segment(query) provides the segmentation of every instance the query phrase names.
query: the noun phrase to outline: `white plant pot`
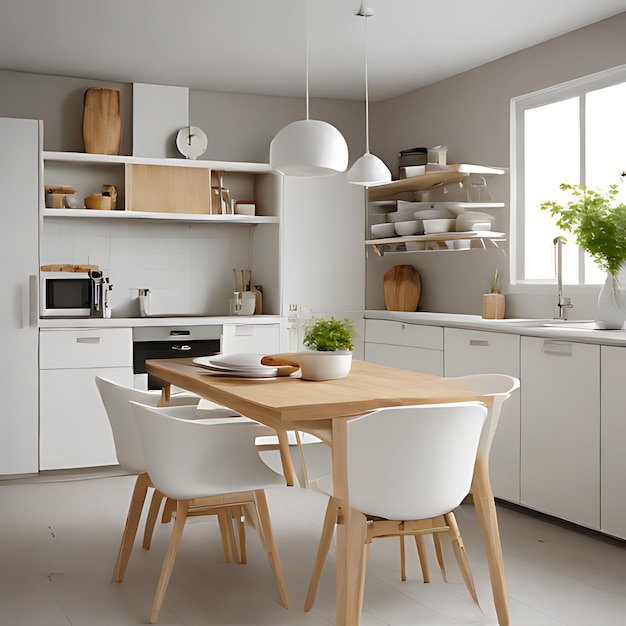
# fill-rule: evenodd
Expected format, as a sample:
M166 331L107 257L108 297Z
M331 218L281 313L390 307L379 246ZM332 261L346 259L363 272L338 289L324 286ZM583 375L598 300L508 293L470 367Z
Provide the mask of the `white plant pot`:
M351 368L352 356L352 352L348 351L336 351L332 352L314 351L304 351L296 354L300 366L302 379L318 381L323 380L330 380L342 378L348 375Z
M626 320L626 263L620 269L615 280L609 273L600 292L598 303L598 320L595 325L601 329L622 329Z

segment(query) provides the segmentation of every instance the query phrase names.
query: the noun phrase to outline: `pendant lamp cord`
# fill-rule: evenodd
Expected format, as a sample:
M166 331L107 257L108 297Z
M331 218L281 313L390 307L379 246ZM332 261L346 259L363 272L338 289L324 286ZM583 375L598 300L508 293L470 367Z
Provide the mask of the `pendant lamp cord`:
M367 26L368 22L368 15L365 15L365 112L366 132L365 136L366 142L366 153L369 153L369 101L368 78L368 30Z
M306 87L306 119L309 120L309 4L308 0L306 0L305 3L305 61L306 69L305 73Z

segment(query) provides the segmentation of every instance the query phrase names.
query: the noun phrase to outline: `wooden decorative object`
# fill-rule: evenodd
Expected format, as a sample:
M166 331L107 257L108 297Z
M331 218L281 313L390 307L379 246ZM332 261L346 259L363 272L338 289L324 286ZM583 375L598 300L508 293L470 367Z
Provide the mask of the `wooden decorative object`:
M421 282L419 274L412 265L398 265L393 267L385 273L383 286L386 309L392 311L403 311L412 312L416 311L421 292Z
M211 213L211 169L203 168L134 164L126 164L126 211L135 211L174 213L207 214Z
M116 90L97 88L91 88L86 91L85 96L83 120L83 136L86 153L109 154L119 155L122 131L120 92Z

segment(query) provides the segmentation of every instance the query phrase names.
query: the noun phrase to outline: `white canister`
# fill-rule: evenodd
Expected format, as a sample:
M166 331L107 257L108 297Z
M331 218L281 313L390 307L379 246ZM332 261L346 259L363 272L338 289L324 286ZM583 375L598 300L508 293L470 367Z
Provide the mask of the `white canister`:
M243 315L245 316L254 315L256 304L256 296L254 292L248 291L241 292L235 291L232 295L230 301L230 315Z

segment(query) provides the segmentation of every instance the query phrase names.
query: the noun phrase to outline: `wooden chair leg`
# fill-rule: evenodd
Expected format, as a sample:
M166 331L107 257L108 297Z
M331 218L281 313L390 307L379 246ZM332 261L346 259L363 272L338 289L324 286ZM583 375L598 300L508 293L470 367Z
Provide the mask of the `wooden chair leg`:
M447 579L445 564L442 547L441 540L439 533L434 533L432 536L436 555L437 559L442 575L444 582L448 582Z
M310 581L304 606L304 612L310 611L314 604L325 561L332 542L332 539L337 519L338 506L337 502L334 498L330 497L328 503L323 523L322 532L314 566Z
M170 522L172 518L173 513L176 509L176 500L170 499L172 498L167 498L164 506L161 519L161 523L165 524Z
M405 535L399 535L400 549L401 573L401 580L406 582L406 563L405 540Z
M232 534L229 510L228 508L218 509L217 514L218 522L222 539L225 562L229 563L231 559L231 550L233 546L231 539ZM237 554L233 553L233 558L237 558Z
M162 493L155 489L153 492L144 530L144 534L142 547L146 550L150 549L154 528L158 517L158 513L162 502L165 497Z
M189 505L189 501L177 501L176 516L171 535L168 547L163 563L152 608L150 619L150 623L156 623L173 569L186 521Z
M137 531L148 488L150 484L150 480L146 472L137 476L131 499L120 546L112 578L112 582L122 582L127 565L131 554Z
M279 593L281 605L288 610L289 606L289 600L287 587L277 547L273 533L265 493L262 489L254 492L256 506L252 504L245 504L244 509L248 515L252 518L266 553L275 578Z
M430 582L429 568L426 550L425 551L425 547L423 535L419 534L414 537L419 558L423 577L424 584Z
M444 517L450 529L450 535L452 540L452 544L455 556L463 577L466 586L475 603L479 606L478 600L471 571L464 546L454 514L451 512L444 515Z
M245 525L243 520L244 514L242 506L238 506L234 508L234 513L237 530L239 549L239 553L238 562L241 564L247 564L246 538Z

